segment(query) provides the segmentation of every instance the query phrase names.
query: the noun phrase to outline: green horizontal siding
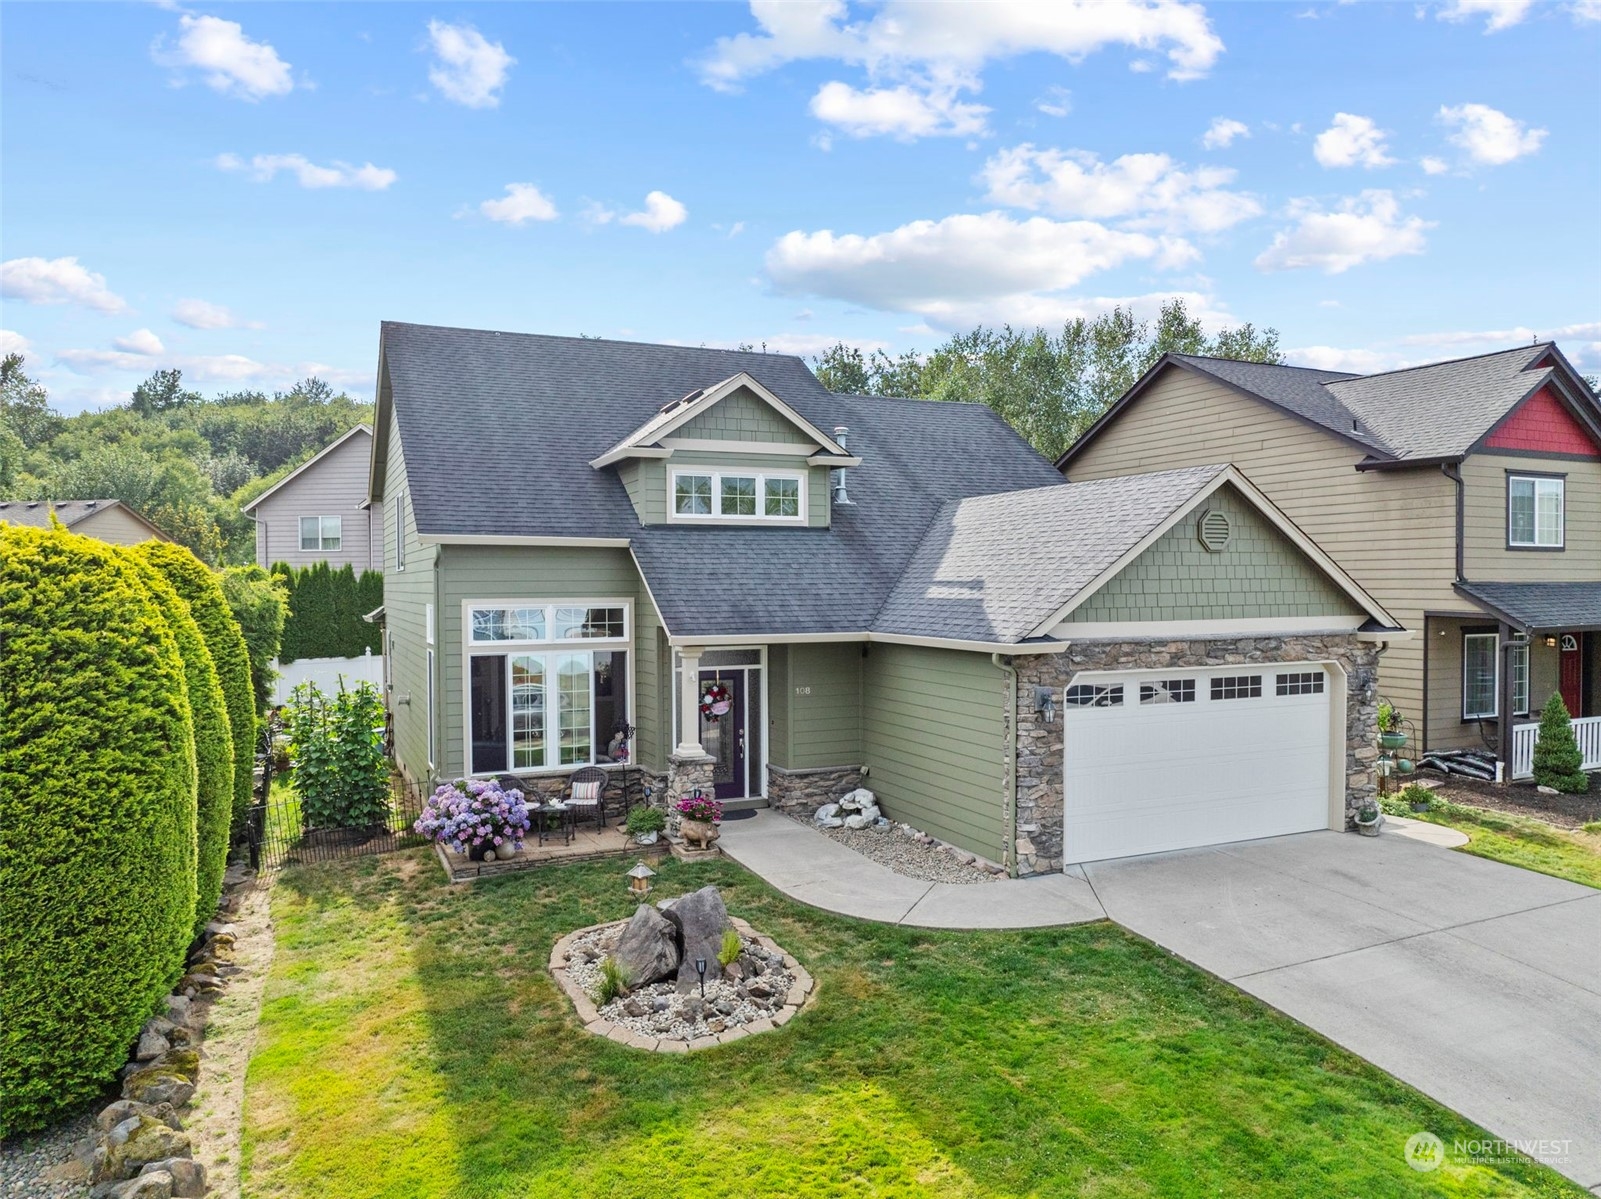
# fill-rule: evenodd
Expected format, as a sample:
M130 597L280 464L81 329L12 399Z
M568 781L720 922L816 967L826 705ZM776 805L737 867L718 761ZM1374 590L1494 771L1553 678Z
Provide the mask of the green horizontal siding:
M781 672L775 672L769 683L769 696L776 720L783 719L782 735L770 738L769 750L772 763L791 770L858 764L861 759L862 698L861 694L862 648L860 643L807 643L772 648L768 660L780 655L784 662Z
M1002 862L1009 833L1004 822L1005 759L1007 752L1005 675L982 653L873 643L863 665L863 757L871 772L864 784L875 792L886 814L992 860Z
M1338 616L1359 615L1362 609L1232 487L1225 486L1183 519L1065 619L1070 622L1112 622ZM1202 510L1217 509L1227 513L1232 527L1230 542L1219 552L1208 551L1200 542L1196 528Z
M435 548L422 546L418 541L398 427L392 415L387 440L383 495L385 623L389 641L391 694L388 698L393 721L395 759L412 778L425 785L430 777L428 754L428 721L434 721L436 755L441 751L438 679L441 646L435 645L436 710L429 714L427 701L426 605L436 602ZM396 521L404 521L405 569L396 567Z

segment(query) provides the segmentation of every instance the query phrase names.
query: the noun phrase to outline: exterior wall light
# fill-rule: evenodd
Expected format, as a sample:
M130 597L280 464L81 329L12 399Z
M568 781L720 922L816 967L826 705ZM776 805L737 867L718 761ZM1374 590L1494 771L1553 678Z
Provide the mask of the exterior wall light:
M1035 704L1036 710L1046 724L1053 723L1056 711L1056 705L1054 689L1038 685L1035 690Z

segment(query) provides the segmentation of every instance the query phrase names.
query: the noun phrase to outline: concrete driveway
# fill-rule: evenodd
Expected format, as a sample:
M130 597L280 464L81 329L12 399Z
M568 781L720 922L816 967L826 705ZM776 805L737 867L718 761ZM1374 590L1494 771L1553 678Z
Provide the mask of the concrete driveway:
M1391 835L1370 839L1326 831L1087 865L1081 869L1109 917L1306 1024L1508 1141L1553 1142L1525 1150L1601 1195L1601 891Z

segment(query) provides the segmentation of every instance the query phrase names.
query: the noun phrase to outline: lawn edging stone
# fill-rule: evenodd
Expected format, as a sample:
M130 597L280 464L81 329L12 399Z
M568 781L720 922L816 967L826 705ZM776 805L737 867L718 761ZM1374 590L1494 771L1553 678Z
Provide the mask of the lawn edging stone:
M570 1002L585 1032L632 1049L674 1054L702 1051L781 1028L813 1000L816 992L815 980L793 956L741 918L730 916L728 921L738 933L783 958L786 969L794 976L781 1007L770 1015L689 1040L654 1037L602 1016L592 999L567 968L574 943L582 936L624 926L627 921L609 921L573 930L556 940L549 958L549 971Z

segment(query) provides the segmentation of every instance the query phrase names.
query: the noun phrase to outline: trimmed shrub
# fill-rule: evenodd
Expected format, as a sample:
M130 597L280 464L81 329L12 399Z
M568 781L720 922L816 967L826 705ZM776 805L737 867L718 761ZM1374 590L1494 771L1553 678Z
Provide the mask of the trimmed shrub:
M255 747L255 707L251 688L250 665L246 644L219 582L219 577L185 548L171 543L147 541L133 548L166 579L187 603L211 655L225 704L231 734L234 777L232 791L230 839L243 829L251 801Z
M0 825L0 1136L38 1126L94 1095L115 1077L141 1027L182 973L195 911L196 774L193 726L178 643L132 563L120 549L58 528L43 530L0 525Z
M196 907L194 931L197 935L214 914L221 892L229 845L235 783L235 753L225 700L211 653L189 605L142 553L129 554L172 630L184 665L187 694L193 718L197 782L196 849Z
M286 596L281 583L260 567L251 565L228 567L221 575L222 590L247 647L250 672L257 712L264 714L270 705L272 684L278 675L271 664L278 655L288 610Z
M349 690L342 686L331 696L325 696L310 682L296 686L288 708L288 724L293 762L293 778L306 828L365 827L386 822L389 816L391 795L388 763L383 750L384 707L375 687L364 682Z
M1536 783L1565 793L1584 794L1589 790L1589 778L1582 768L1583 756L1575 736L1570 715L1560 694L1553 694L1542 710L1538 736L1533 752L1533 775Z
M305 658L334 657L361 657L365 652L381 653L381 635L378 626L366 622L362 617L383 604L383 574L368 570L359 575L348 565L335 569L325 562L298 569L281 563L272 567L272 575L281 582L288 596L289 609L277 658L282 664Z

